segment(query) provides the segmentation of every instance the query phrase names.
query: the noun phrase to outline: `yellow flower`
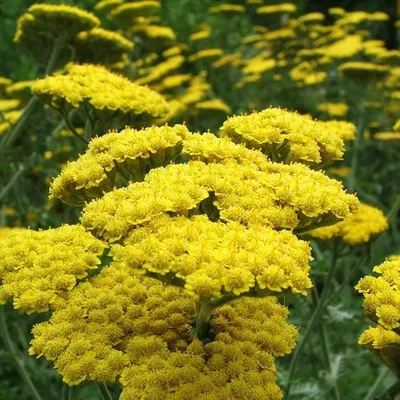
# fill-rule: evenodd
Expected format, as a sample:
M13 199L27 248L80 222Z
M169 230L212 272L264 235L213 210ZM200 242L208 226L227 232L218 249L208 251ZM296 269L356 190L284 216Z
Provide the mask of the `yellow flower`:
M45 357L52 362L67 384L76 385L83 381L119 381L123 386L122 399L140 398L150 393L158 398L172 399L178 396L194 396L198 398L207 392L218 398L240 398L243 393L259 399L277 400L282 398L282 393L276 383L274 359L289 353L294 349L298 329L287 323L288 310L273 298L250 299L241 298L216 310L212 316L210 324L214 339L206 345L192 336L191 318L195 313L195 303L179 288L167 287L156 280L128 272L121 264L113 263L97 276L78 286L70 295L65 307L54 312L49 321L35 325L29 354Z
M374 134L373 138L380 141L399 141L400 139L400 132L379 132L375 134Z
M262 6L257 8L257 14L264 15L285 14L292 14L296 12L297 11L297 7L295 4L291 3L283 3L278 5Z
M374 267L373 271L377 273L379 277L367 276L362 278L356 286L356 290L364 295L364 312L367 317L378 324L376 327L371 327L364 332L360 337L359 344L368 346L386 365L398 374L400 373L399 353L400 335L397 333L400 326L400 292L399 288L400 276L400 258L396 258L391 260L387 259L384 263Z
M120 5L112 10L109 14L110 18L111 18L120 24L124 26L128 26L133 24L134 19L141 16L149 16L154 14L160 9L161 5L159 1L147 0L142 1L125 3Z
M172 218L164 215L132 231L122 245L113 245L111 253L115 261L125 263L129 268L141 270L159 276L172 276L182 281L186 291L196 299L216 299L228 293L238 296L250 292L273 294L284 292L305 294L312 285L308 273L310 268L308 263L311 257L308 243L300 241L292 233L285 231L277 232L267 227L245 227L237 223L228 223L212 222L205 216L195 216L191 218L179 217Z
M339 134L339 130L330 128L324 122L314 121L308 116L303 116L299 114L276 108L270 108L258 113L228 118L219 131L222 138L226 136L236 143L242 143L251 148L258 149L275 161L292 162L300 162L315 165L320 163L324 164L343 158L344 144Z
M339 68L341 74L350 79L361 83L368 82L372 80L381 79L387 74L389 70L388 66L386 66L368 62L356 62L358 61L351 62L351 61L342 64Z
M218 48L211 48L209 49L201 50L196 53L189 56L188 60L192 62L199 61L199 60L212 59L219 57L223 55L223 50Z
M196 104L195 107L196 109L200 110L219 111L225 114L231 114L231 110L229 106L220 99L213 99L211 100L203 101Z
M182 140L191 134L184 125L176 125L172 127L152 127L141 130L127 128L119 132L111 132L101 137L94 138L89 144L87 151L74 162L69 162L58 177L52 182L50 192L50 199L57 198L69 204L78 205L83 205L85 201L93 198L100 197L103 193L111 190L116 182L118 172L123 172L133 181L141 181L149 169L168 164L179 152L182 146Z
M112 113L119 112L121 117L128 118L127 123L129 119L141 114L154 117L161 116L167 112L167 104L165 100L162 96L146 87L140 86L130 81L126 78L113 73L105 68L100 66L87 64L83 65L71 65L64 75L49 76L35 82L32 92L45 102L59 109L66 105L72 108L78 108L82 103L86 102L96 110L101 110L105 113Z
M384 231L388 229L388 222L382 211L375 207L361 203L358 209L346 220L330 226L319 228L308 233L312 236L324 240L328 240L334 237L340 237L345 242L351 245L355 245L365 243L369 241Z
M78 281L86 277L91 269L97 269L100 262L99 258L106 246L78 225L65 225L59 228L42 231L22 230L15 234L10 235L0 242L0 303L3 304L9 301L13 301L14 308L25 313L42 312L63 307L68 292L74 288Z
M145 180L105 194L102 198L87 204L82 215L82 223L88 230L110 242L121 241L137 226L167 213L171 215L208 214L210 218L241 223L245 225L258 224L275 228L312 229L317 222L324 226L347 217L359 205L356 197L345 193L340 182L330 179L320 171L313 171L301 164L288 165L271 163L261 170L255 165L242 165L226 160L223 164L211 163L207 165L199 161L191 161L187 164L170 165L165 168L157 168L150 171Z
M18 99L0 99L0 113L4 113L2 112L13 110L17 108L21 105L21 101Z
M349 106L347 104L339 102L340 103L319 103L316 108L320 111L325 112L331 116L334 117L345 117L349 110Z
M205 29L200 31L199 31L189 35L189 40L192 41L196 41L206 39L211 36L211 29Z
M111 65L122 60L124 55L133 49L134 47L133 43L117 32L110 31L100 28L95 28L91 30L83 32L77 35L74 45L76 50L76 59L80 62L87 62L96 64Z
M241 14L245 13L245 7L241 5L235 4L220 4L222 5L211 7L209 7L208 12L211 14L219 14L223 13L236 14Z
M123 3L123 0L100 0L95 6L95 10L98 11L106 13L108 13Z
M33 4L26 13L19 18L17 24L17 30L13 41L22 45L32 52L34 56L42 62L47 62L54 46L55 37L62 41L62 45L70 44L75 35L82 31L89 30L100 25L100 20L91 13L76 7L67 5L37 4ZM66 54L63 58L67 57Z

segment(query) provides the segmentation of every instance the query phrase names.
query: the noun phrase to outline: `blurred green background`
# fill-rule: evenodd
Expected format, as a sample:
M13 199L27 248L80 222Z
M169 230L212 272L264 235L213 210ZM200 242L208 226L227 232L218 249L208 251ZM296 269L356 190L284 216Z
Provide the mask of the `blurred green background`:
M26 11L29 6L35 3L46 3L42 1L26 0L0 0L0 56L2 61L0 64L0 76L8 77L16 81L21 80L27 80L37 76L38 68L36 63L22 48L14 45L12 41L16 28L16 24L18 17ZM396 20L396 0L360 0L356 1L352 0L323 0L319 1L311 0L304 0L300 1L293 1L297 6L299 15L313 11L326 12L329 7L341 7L349 11L363 10L368 12L381 11L388 13L391 17L392 21L386 25L385 29L378 33L380 38L385 40L388 48L393 48L397 47L396 38L396 33L392 23ZM220 1L212 0L166 0L162 6L167 8L166 15L173 15L175 21L183 21L186 25L190 25L190 21L196 20L196 14L199 8L207 9L211 5L221 3ZM88 10L92 10L97 1L93 0L73 1L75 0L66 0L62 1L47 1L47 3L60 4L74 4L80 7ZM273 4L280 3L283 1L268 1L267 4Z

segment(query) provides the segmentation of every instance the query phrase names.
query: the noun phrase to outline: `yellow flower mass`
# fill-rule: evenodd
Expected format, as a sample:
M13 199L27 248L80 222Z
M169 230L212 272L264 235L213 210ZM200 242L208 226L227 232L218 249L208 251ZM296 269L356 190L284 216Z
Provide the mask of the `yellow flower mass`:
M302 164L288 165L270 163L265 170L261 170L254 165L239 165L235 163L218 164L212 163L207 165L199 161L191 161L187 164L175 165L151 170L143 182L138 182L105 194L102 198L88 203L83 211L82 222L85 227L96 235L112 242L119 241L127 237L133 228L145 222L153 220L163 214L193 214L204 213L213 218L245 224L259 224L279 228L285 228L302 230L311 229L317 224L325 225L346 218L358 205L357 197L345 193L340 182L332 180L319 171L312 171Z
M216 310L212 316L210 327L214 337L211 343L205 344L192 336L191 319L195 312L195 302L179 288L165 286L157 280L128 272L124 267L115 263L102 271L99 275L80 285L72 292L65 307L54 312L50 320L34 327L30 353L53 361L55 367L68 385L76 385L85 380L110 381L120 380L123 386L122 399L139 399L149 395L170 399L209 393L212 399L218 399L221 394L240 400L243 392L250 393L254 399L281 399L282 395L275 381L275 371L274 358L290 353L294 346L297 335L296 328L286 323L288 311L273 298L251 299L238 299Z
M220 130L220 137L229 136L234 143L242 143L251 148L258 149L275 161L292 162L300 162L313 165L318 164L324 164L341 159L344 151L344 143L339 133L341 129L330 129L328 124L314 120L310 117L280 109L271 108L260 112L246 115L231 117L224 123Z
M110 112L119 111L124 114L130 114L134 115L145 114L155 117L163 116L168 110L167 102L162 96L146 87L140 86L130 81L126 78L113 73L106 69L105 67L87 64L83 65L73 65L68 68L66 74L62 75L49 76L36 82L32 89L33 93L47 103L61 110L67 102L71 107L76 108L87 101L93 108Z
M273 294L284 292L305 294L312 285L308 277L310 254L309 243L299 241L288 231L277 232L270 228L264 227L247 228L237 223L228 223L212 222L205 216L193 216L193 218L160 216L142 227L138 227L132 231L122 245L114 245L111 252L114 260L125 263L131 268L145 271L162 276L172 276L183 281L185 290L196 299L215 299L225 294L232 294L236 296L252 291Z
M308 233L315 237L324 240L328 240L334 237L340 237L345 242L351 245L356 245L368 242L373 238L388 229L388 222L382 211L375 207L361 203L357 210L346 220L330 226L319 228Z
M12 300L14 308L28 314L35 312L45 312L51 309L56 309L63 306L67 295L76 285L78 280L85 278L91 269L97 269L100 262L99 258L106 246L78 225L65 225L59 228L43 231L21 230L0 241L0 303L3 304Z

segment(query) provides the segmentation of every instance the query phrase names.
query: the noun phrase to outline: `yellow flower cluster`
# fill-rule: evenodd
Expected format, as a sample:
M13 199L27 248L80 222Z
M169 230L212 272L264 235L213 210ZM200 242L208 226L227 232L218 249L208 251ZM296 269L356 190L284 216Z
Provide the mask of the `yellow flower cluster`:
M107 193L101 198L86 205L82 215L82 221L85 227L96 235L112 242L120 240L128 235L134 227L166 213L186 214L191 213L198 213L200 209L214 218L217 213L222 220L251 224L260 224L278 228L286 228L302 230L311 229L317 224L326 225L345 218L358 206L357 197L345 193L340 182L329 179L323 172L313 171L301 164L289 165L269 163L267 170L261 170L254 165L240 165L236 163L214 164L205 164L199 161L191 161L183 165L171 165L165 168L152 169L143 182L135 183L123 188ZM208 206L204 209L203 203L207 198Z
M201 60L205 60L214 59L219 57L223 55L223 50L219 48L209 48L211 49L207 49L201 50L189 56L188 61L193 62Z
M208 100L200 102L195 105L195 108L200 111L200 110L205 111L207 110L212 111L218 111L223 113L224 114L231 114L231 110L229 106L220 99L211 99L213 100Z
M297 8L295 4L291 3L284 3L282 4L276 5L262 6L257 8L257 14L265 15L284 14L286 13L291 14L296 12Z
M373 63L367 62L363 62L351 61L342 64L339 68L339 70L344 76L357 82L361 82L363 83L369 80L374 80L383 78L389 71L389 67L385 65L380 65Z
M44 62L48 61L51 52L54 46L54 41L58 38L61 40L63 45L70 43L74 36L80 32L89 30L100 25L100 21L96 16L91 13L73 6L65 5L41 4L33 4L18 20L16 33L14 37L14 42L22 45L34 54L39 60Z
M214 6L209 8L208 11L211 14L229 13L236 14L241 14L245 13L246 10L244 6L236 4L220 4L222 5Z
M314 120L310 117L287 111L282 109L270 108L257 113L229 118L220 129L220 137L229 136L234 143L243 143L250 148L258 149L275 161L294 162L300 162L313 165L318 164L324 164L341 159L344 151L344 144L340 134L340 129L330 129L326 123Z
M192 134L183 140L182 154L187 155L191 161L192 160L202 161L206 163L214 162L219 163L229 162L233 161L238 164L246 165L251 164L255 164L261 170L266 170L269 164L265 155L258 151L247 149L244 145L232 143L228 138L217 138L214 134L208 133L201 134L197 133L196 134Z
M343 103L319 103L317 107L318 110L326 113L333 117L345 117L349 110L349 106L347 104Z
M91 141L86 152L73 162L69 162L58 177L52 182L50 192L50 199L57 198L69 204L79 206L89 199L101 197L103 193L111 190L116 182L116 173L122 170L132 181L141 181L149 170L169 163L174 157L178 155L182 147L182 140L189 136L189 132L184 125L176 125L172 127L167 126L159 127L152 127L141 130L127 128L118 133L112 132L96 138Z
M164 77L172 71L180 67L184 63L185 59L182 55L178 55L176 56L170 57L166 60L152 67L150 73L145 76L138 79L136 81L137 84L148 84L158 80Z
M283 397L275 381L275 371L274 358L290 353L294 346L297 335L296 328L286 323L288 311L273 298L253 299L242 298L220 308L214 314L211 321L211 331L215 339L206 345L192 337L190 321L195 312L195 304L180 288L166 287L157 280L128 272L120 265L115 264L104 269L99 275L80 285L72 292L65 307L54 312L50 320L34 327L30 353L53 361L56 368L68 385L76 385L84 380L113 381L119 379L124 387L122 399L138 399L152 395L162 398L184 399L194 395L198 398L206 393L216 400L224 393L231 399L242 399L243 393L251 394L254 399L279 399Z
M17 234L13 234L0 241L0 303L3 304L12 300L15 309L28 314L35 312L44 312L62 307L68 294L76 285L77 281L86 277L90 270L98 268L105 244L96 239L81 226L77 225L65 225L59 228L43 231L21 230Z
M236 296L250 292L257 292L261 290L263 294L291 293L307 295L307 291L312 285L308 275L311 257L308 243L300 241L289 231L278 232L268 227L255 227L247 228L237 223L212 222L205 216L194 216L190 219L183 216L179 217L160 216L144 226L135 228L122 245L114 245L111 252L114 260L126 263L130 268L142 270L160 276L171 276L182 280L186 291L196 299L208 300L218 298L222 295L230 293Z
M373 138L380 141L399 141L400 139L400 132L379 132L375 134L374 134Z
M76 52L75 59L80 62L87 62L95 64L110 65L122 61L125 54L134 48L134 44L119 33L99 28L95 28L89 31L85 31L78 34L74 43L75 50Z
M355 245L365 243L369 241L383 232L388 229L388 222L382 211L375 207L362 203L361 203L356 211L348 218L346 220L333 225L319 228L308 233L312 236L324 240L328 240L334 237L340 237L345 242L351 245Z
M355 139L356 131L356 127L353 123L345 121L331 120L329 121L320 121L321 124L329 131L333 132L339 136L345 143L351 141Z
M128 26L132 24L137 17L146 16L152 15L160 9L161 5L159 1L147 0L137 1L125 3L118 6L112 9L109 15L115 21L124 26Z
M359 344L368 346L388 367L392 369L398 374L400 373L400 353L399 349L400 341L400 270L400 258L391 261L387 260L372 270L379 275L378 277L368 276L361 279L355 288L364 295L364 312L367 317L378 324L376 327L371 327L364 332L359 339Z
M287 309L279 305L274 298L254 299L241 298L217 310L211 321L211 329L216 338L210 343L204 344L195 338L184 352L170 352L164 343L156 336L137 339L128 345L127 353L131 361L131 365L125 369L120 380L124 388L120 399L127 400L137 400L149 397L182 400L190 398L217 400L223 398L238 400L246 398L254 400L279 400L284 397L276 384L274 358L288 353L293 349L297 335L296 329L286 323Z
M163 97L157 93L145 87L140 86L130 81L126 78L113 73L101 66L87 64L85 65L71 65L66 74L62 75L50 76L37 81L32 88L33 93L47 103L61 110L66 102L72 107L76 108L87 101L91 106L97 110L102 110L112 112L119 111L125 114L147 114L154 117L158 117L164 115L168 109L167 103Z

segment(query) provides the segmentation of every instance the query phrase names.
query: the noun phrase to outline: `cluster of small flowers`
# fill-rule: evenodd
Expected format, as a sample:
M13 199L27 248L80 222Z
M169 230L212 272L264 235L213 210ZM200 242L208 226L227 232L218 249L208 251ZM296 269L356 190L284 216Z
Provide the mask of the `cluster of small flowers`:
M167 111L167 104L162 96L146 87L140 86L130 81L126 78L113 73L101 66L88 65L73 65L69 67L66 74L62 75L50 76L37 81L32 88L33 93L47 103L58 109L62 110L66 103L75 108L79 107L82 103L86 102L95 109L111 112L119 111L125 114L147 114L154 117L159 117L164 115Z
M362 203L354 213L346 220L330 226L319 228L308 233L312 236L324 240L329 240L335 237L341 238L344 242L354 246L360 244L369 242L373 238L388 229L388 222L382 211L375 207Z
M371 320L377 323L377 326L368 328L359 338L359 343L368 347L372 351L390 368L398 374L400 373L400 351L399 351L400 339L400 258L394 256L392 260L387 260L373 269L378 275L377 277L371 276L367 276L361 279L355 288L364 295L364 311L366 316Z
M65 225L56 229L44 231L36 231L19 229L15 232L10 232L0 243L0 303L3 304L12 300L15 309L25 313L44 312L50 309L56 309L64 305L68 294L76 285L78 281L88 276L90 270L97 269L100 263L100 258L106 246L103 242L95 238L80 225Z

